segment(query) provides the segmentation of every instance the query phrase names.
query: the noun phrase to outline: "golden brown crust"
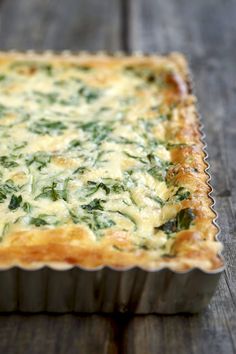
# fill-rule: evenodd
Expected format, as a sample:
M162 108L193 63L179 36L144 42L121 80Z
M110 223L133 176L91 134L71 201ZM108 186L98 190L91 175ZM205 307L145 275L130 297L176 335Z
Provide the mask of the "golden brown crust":
M168 266L176 270L182 271L196 266L208 270L219 268L222 264L219 258L216 254L216 249L213 242L209 241L205 242L201 242L201 234L197 231L186 231L180 232L173 245L171 255L156 258L155 252L147 257L147 252L144 250L135 250L127 251L128 242L124 235L109 235L100 242L95 245L92 241L88 241L88 236L84 230L79 227L70 226L65 228L30 232L21 232L11 235L10 247L7 246L0 249L0 264L5 265L11 264L34 265L38 263L63 262L74 265L79 265L85 267L92 268L105 265L121 268L131 267L135 265L140 266L146 269L155 269L161 267ZM40 243L35 245L35 238L40 239ZM29 241L31 235L33 242ZM25 244L25 239L27 239L27 247ZM79 246L75 243L79 240Z
M208 178L205 172L206 165L204 159L203 145L200 139L199 126L195 105L196 98L189 92L187 63L183 56L175 53L167 57L156 56L144 57L130 57L112 58L105 55L97 56L87 55L83 56L71 55L67 56L53 55L39 55L31 54L32 59L51 60L57 65L65 65L72 62L98 67L102 65L111 68L123 63L127 65L135 64L149 66L155 69L158 62L158 66L172 65L172 70L164 71L163 78L166 85L165 94L166 106L179 104L179 114L173 121L167 122L166 138L173 146L171 150L171 160L175 165L168 173L168 180L175 185L180 182L191 191L191 198L180 202L180 208L193 208L196 214L194 226L191 230L178 232L173 242L170 255L156 258L155 252L147 252L141 249L133 250L131 246L129 252L129 240L124 233L116 231L112 233L107 232L106 236L98 243L92 242L89 232L79 227L69 225L65 227L45 230L15 231L8 236L7 240L0 249L0 264L18 264L29 265L39 263L62 262L91 268L103 265L107 265L122 268L138 265L148 269L155 269L161 267L168 266L173 269L182 271L195 267L199 267L206 270L215 270L223 265L217 254L222 246L214 240L218 229L212 224L216 214L211 210L212 202L208 195L210 188L207 183ZM7 63L10 58L25 58L25 54L0 54L0 64ZM32 63L32 66L20 68L26 76L34 75L36 69ZM64 162L63 158L55 158L55 164L67 166L68 161ZM115 80L115 77L110 77L108 72L106 80ZM98 84L105 85L102 76Z

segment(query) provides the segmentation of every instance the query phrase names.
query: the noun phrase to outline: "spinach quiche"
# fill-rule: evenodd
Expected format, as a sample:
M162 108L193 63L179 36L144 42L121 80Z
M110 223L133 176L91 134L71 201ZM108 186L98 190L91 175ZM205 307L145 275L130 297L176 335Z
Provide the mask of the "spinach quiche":
M0 265L72 264L90 268L105 265L123 269L136 265L149 270L164 267L182 271L195 267L211 271L222 266L218 255L221 244L215 239L217 229L213 222L215 215L211 208L212 201L209 196L208 176L205 172L204 153L199 131L199 123L196 112L195 101L188 84L188 68L184 57L176 52L166 56L127 56L55 54L15 53L1 53L0 59Z

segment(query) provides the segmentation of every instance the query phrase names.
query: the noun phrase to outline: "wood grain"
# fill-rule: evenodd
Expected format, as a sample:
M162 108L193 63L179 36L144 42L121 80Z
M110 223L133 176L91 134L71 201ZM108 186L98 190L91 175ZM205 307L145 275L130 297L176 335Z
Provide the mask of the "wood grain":
M1 316L0 323L0 345L1 353L31 353L36 354L45 353L49 354L54 353L60 354L71 353L91 354L104 353L114 354L118 353L115 338L114 319L96 315L82 316L76 316L68 314L55 316L51 315L38 314L36 315L12 315Z
M120 14L121 8L119 1L115 0L98 1L94 0L66 0L18 0L16 1L2 1L1 5L0 26L1 30L0 35L1 48L6 49L27 49L31 48L40 50L49 49L60 50L64 49L77 50L88 50L95 51L104 49L109 50L116 50L121 48L121 18Z
M0 45L2 49L16 48L21 49L31 48L40 49L81 49L96 50L101 49L114 50L119 49L167 52L176 50L182 51L189 57L194 75L199 105L206 132L212 173L220 225L222 229L221 237L225 245L224 255L227 263L227 268L214 297L207 310L198 315L158 316L105 316L99 315L87 316L69 314L58 316L44 314L36 315L27 315L13 314L0 316L0 353L48 353L86 353L165 354L179 353L188 354L231 354L236 353L236 231L235 217L236 199L236 103L235 59L236 55L236 2L232 0L200 0L196 1L182 0L69 0L65 1L61 0L20 0L16 1L2 0L0 4Z

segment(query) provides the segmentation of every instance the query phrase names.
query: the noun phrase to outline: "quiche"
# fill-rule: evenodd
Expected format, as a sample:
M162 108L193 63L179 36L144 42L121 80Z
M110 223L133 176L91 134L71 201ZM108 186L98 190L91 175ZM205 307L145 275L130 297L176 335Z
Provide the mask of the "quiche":
M196 110L196 100L190 90L188 68L185 58L176 52L166 56L151 55L125 56L60 54L10 53L0 53L0 264L30 267L42 264L76 265L91 269L104 265L124 269L135 266L150 270L166 267L178 271L183 271L195 267L207 270L214 270L223 266L219 256L221 245L216 239L217 229L214 223L215 214L211 208L210 190L199 126Z

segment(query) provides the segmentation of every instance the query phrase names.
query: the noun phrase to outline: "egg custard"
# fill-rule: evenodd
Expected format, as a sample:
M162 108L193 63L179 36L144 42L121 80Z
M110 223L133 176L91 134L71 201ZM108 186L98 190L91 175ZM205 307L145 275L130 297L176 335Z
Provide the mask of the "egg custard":
M220 244L215 238L217 230L213 223L215 215L211 208L212 201L208 195L210 188L207 183L208 178L196 111L195 100L188 85L188 68L185 58L180 54L174 53L167 56L132 56L114 57L107 55L80 55L1 53L0 58L0 264L18 264L26 266L57 263L78 265L88 268L106 265L123 269L132 266L154 269L165 267L181 271L195 267L207 270L213 270L222 266L219 256Z

